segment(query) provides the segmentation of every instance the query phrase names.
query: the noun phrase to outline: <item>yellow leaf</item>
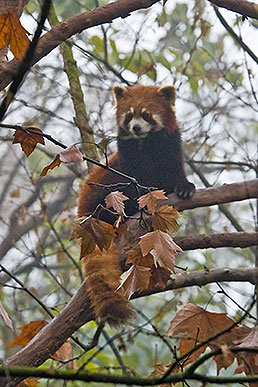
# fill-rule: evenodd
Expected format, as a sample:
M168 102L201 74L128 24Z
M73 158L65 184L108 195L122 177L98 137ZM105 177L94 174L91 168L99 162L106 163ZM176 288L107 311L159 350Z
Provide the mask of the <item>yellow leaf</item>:
M0 14L0 50L2 49L9 44L11 38L11 34L8 16L8 13L3 13L5 14Z
M7 12L3 14L0 14L0 50L10 44L10 49L14 55L17 60L22 60L25 54L30 41L27 36L29 33L21 24L19 19L14 8L6 5Z
M8 6L5 8L7 8L9 16L10 29L11 33L10 45L10 49L14 55L17 60L22 60L25 54L30 41L27 36L29 33L21 24L19 19L14 8Z

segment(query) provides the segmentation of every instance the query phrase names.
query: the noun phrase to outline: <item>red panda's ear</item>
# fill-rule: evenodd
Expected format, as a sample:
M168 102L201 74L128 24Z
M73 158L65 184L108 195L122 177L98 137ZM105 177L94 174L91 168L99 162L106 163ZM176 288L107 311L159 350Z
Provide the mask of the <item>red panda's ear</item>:
M117 102L122 99L127 91L128 90L124 87L120 86L116 86L114 87L113 88L113 92L115 96L116 102Z
M158 93L162 95L171 105L173 105L175 104L176 94L176 90L174 86L166 86L158 89Z

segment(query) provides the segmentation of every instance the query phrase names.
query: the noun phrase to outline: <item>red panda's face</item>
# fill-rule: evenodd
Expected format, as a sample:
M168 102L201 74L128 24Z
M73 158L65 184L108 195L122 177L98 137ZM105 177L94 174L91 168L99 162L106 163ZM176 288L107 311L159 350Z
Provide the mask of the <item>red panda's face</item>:
M121 116L118 117L118 123L119 127L123 129L132 137L144 137L151 131L157 131L161 130L164 126L160 116L157 112L156 114L149 111L147 106L141 107L137 109L131 105L126 113L121 113Z
M120 129L120 133L127 138L144 138L151 132L156 132L165 128L169 128L171 124L171 120L175 119L173 106L175 94L174 89L172 86L161 88L153 86L141 86L137 85L129 88L125 88L118 86L114 88L117 104L117 122Z

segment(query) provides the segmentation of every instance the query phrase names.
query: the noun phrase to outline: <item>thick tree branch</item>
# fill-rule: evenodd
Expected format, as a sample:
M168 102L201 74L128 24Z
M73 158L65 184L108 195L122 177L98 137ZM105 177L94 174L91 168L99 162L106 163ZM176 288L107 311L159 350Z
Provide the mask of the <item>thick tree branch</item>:
M253 18L258 19L258 4L244 0L209 0L211 3L219 7L225 8L231 11L236 12L246 17L250 17Z
M50 53L55 48L70 37L87 29L92 27L101 25L105 23L109 23L120 17L124 18L130 15L131 12L141 9L145 9L148 8L160 0L117 0L117 1L110 3L98 8L75 15L65 20L49 31L40 39L34 54L33 60L31 62L32 66L42 58ZM19 62L15 59L10 62L0 66L0 72L1 76L0 85L0 90L6 87L11 81L19 66Z
M69 337L81 326L92 319L94 317L92 313L88 296L86 291L85 284L83 284L70 302L56 318L48 325L23 349L7 360L7 364L12 365L20 365L37 366L41 364L55 352L64 342ZM227 185L221 187L198 190L190 200L180 200L174 195L169 195L169 203L174 205L180 210L192 208L200 206L205 206L245 199L258 197L258 179L247 182ZM257 278L258 272L256 268L239 269L235 270L226 268L217 270L210 270L174 275L169 285L166 290L189 286L202 286L208 283L226 281L248 281L254 284ZM194 236L192 240L186 238L185 247L195 246L202 241L207 248L209 241L213 247L216 240L216 244L222 246L224 237L224 243L228 246L231 239L234 247L238 238L240 246L247 242L249 238L256 238L256 234L237 234L233 233L232 238L227 233L225 237L220 235L211 237L201 236L199 242L194 238L199 238ZM140 297L150 294L157 293L161 289L156 289L142 293ZM0 378L0 387L6 385L6 378ZM9 383L10 386L16 386L17 379ZM183 237L181 237L180 242L183 247L184 244ZM139 227L138 222L134 222Z
M34 337L28 344L28 345L12 356L5 362L6 365L35 366L39 366L48 358L81 326L88 322L94 317L90 305L89 299L86 290L85 283L83 283L78 291L67 305L58 316L57 316ZM258 269L254 268L231 269L227 268L198 271L194 272L174 275L166 290L170 290L190 286L202 286L209 283L227 281L227 282L234 281L255 283L258 275ZM134 295L133 298L137 298L156 293L161 292L158 288L144 292L139 295ZM5 387L7 384L7 378L0 378L0 387ZM19 378L9 381L8 387L17 385Z
M248 233L241 232L237 233L225 233L206 235L208 234L192 235L187 235L180 237L175 237L174 239L177 244L184 250L189 250L210 248L231 247L238 247L242 248L254 246L258 246L258 233Z
M240 201L252 198L258 198L258 179L254 179L243 183L226 184L222 186L218 187L205 189L201 189L197 190L191 198L187 200L180 199L174 194L169 195L169 200L162 203L163 204L168 204L172 205L179 211L201 207L215 205L237 201Z

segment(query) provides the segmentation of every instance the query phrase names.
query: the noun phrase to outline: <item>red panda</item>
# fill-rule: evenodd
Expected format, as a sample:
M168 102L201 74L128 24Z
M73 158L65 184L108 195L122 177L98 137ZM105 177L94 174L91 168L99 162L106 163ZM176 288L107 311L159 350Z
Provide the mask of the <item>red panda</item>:
M117 86L113 88L117 104L116 116L118 128L118 135L117 139L118 151L109 158L109 166L136 179L138 183L137 185L131 184L127 179L102 168L98 167L92 172L80 190L78 204L78 212L79 218L93 213L99 203L104 204L104 197L112 190L121 190L130 199L125 202L125 215L133 215L137 210L137 196L146 193L146 187L153 187L164 190L167 194L174 192L182 199L188 199L193 193L196 187L187 180L184 171L180 132L175 116L174 104L175 100L175 90L173 86L162 87L137 85L132 87L125 87ZM134 314L130 305L116 290L119 285L119 272L118 255L108 252L103 254L99 251L84 257L83 263L88 291L95 314L103 322L107 321L111 325L118 326L131 318ZM104 210L96 214L100 219L112 223L117 219L107 211ZM105 185L109 186L109 190L105 189ZM124 183L120 187L118 183Z
M183 199L190 198L196 187L186 179L184 168L180 132L176 119L174 106L175 100L175 88L171 86L162 87L137 85L130 87L115 86L113 90L116 98L116 117L118 128L118 135L117 139L118 151L109 158L109 166L122 172L136 179L141 186L163 189L167 194L175 192L177 196ZM90 215L99 203L103 203L105 197L109 192L104 187L88 184L95 183L106 185L121 183L128 183L128 180L102 168L97 167L89 176L80 190L78 204L78 216ZM131 200L125 202L127 215L133 215L137 210L137 193L132 184L121 189ZM111 222L115 220L109 213L100 213L100 219ZM147 192L139 188L141 194ZM115 186L114 190L119 189Z

